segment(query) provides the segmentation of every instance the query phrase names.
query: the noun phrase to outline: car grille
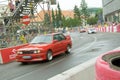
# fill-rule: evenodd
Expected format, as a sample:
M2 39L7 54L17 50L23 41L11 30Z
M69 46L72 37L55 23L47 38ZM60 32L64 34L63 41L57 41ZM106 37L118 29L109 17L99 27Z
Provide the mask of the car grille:
M24 55L25 54L34 54L34 50L30 50L32 51L22 51Z

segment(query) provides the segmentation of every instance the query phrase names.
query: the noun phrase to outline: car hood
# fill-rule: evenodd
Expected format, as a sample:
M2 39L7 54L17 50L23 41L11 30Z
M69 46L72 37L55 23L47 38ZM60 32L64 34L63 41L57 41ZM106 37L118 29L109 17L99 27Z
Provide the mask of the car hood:
M29 45L19 49L17 49L21 51L22 50L36 50L45 48L50 44L29 44Z

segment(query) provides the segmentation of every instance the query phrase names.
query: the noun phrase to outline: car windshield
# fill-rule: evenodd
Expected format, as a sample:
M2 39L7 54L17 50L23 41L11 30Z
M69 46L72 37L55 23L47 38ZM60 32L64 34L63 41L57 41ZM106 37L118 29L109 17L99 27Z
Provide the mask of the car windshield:
M96 30L92 28L91 28L90 30Z
M30 43L34 44L47 43L51 43L52 41L52 36L50 35L42 35L40 36L36 36Z

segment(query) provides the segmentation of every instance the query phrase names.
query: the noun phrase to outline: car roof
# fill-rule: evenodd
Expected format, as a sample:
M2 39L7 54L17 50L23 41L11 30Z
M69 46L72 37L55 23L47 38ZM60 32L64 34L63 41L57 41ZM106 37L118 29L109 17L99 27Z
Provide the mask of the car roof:
M43 35L52 35L61 34L63 33L58 32L57 33L53 33L45 34L40 34Z

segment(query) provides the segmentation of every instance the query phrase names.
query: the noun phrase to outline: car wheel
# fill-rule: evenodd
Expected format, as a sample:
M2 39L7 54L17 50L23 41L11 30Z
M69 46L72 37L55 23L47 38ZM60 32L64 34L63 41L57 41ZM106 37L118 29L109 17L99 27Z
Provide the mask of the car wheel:
M71 50L71 46L69 45L68 44L66 53L69 54L70 54Z
M46 55L48 61L51 61L53 58L52 51L48 51L47 53L47 57Z

